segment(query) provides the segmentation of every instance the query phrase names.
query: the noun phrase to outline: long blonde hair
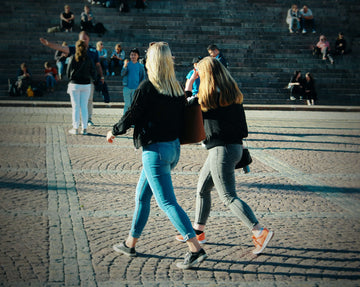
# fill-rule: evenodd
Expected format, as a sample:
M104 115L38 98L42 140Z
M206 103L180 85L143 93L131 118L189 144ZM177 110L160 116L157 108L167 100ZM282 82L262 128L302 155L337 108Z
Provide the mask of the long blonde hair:
M83 60L87 57L87 47L86 43L82 40L78 40L76 43L76 50L74 58L75 58L76 62L80 62L78 61Z
M177 81L174 68L174 64L171 52L169 47L167 43L161 42L157 42L151 44L147 52L146 66L149 80L154 86L158 92L165 95L176 96L180 96L184 95L183 89L178 81Z
M229 72L218 60L212 57L206 57L198 63L197 67L199 71L200 83L198 95L199 101L200 106L203 111L207 111L210 109L215 109L219 107L223 107L228 106L235 103L240 105L243 101L243 95L239 88L237 84Z

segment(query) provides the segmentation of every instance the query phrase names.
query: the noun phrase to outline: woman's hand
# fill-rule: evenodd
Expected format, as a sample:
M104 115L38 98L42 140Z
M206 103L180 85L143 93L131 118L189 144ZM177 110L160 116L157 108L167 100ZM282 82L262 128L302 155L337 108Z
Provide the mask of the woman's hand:
M108 131L107 136L107 140L109 143L113 143L113 141L115 138L115 137L112 133L112 131Z

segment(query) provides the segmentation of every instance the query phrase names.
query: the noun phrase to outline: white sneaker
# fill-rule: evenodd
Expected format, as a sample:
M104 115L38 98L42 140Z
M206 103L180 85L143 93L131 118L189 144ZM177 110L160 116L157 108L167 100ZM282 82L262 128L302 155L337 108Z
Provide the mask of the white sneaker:
M73 135L78 135L78 129L73 128L68 131L68 132Z
M304 34L307 33L306 29L303 29L302 33Z
M94 123L90 120L88 120L88 126L94 126Z
M88 134L86 129L82 129L81 135L82 134L83 135L87 135Z

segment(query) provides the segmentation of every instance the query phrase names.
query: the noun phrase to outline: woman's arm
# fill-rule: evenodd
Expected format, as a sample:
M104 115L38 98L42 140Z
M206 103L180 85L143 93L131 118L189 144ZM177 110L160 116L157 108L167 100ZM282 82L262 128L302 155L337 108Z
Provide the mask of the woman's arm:
M148 94L146 96L141 88L138 88L135 92L133 101L131 105L127 111L122 117L119 121L119 122L114 125L112 130L111 132L113 136L124 134L131 126L136 124L141 117L145 115L145 110L147 105L146 103L146 99L152 96Z
M195 68L194 71L190 78L186 81L185 88L185 92L190 91L190 92L192 91L192 87L195 80L199 77L198 72Z

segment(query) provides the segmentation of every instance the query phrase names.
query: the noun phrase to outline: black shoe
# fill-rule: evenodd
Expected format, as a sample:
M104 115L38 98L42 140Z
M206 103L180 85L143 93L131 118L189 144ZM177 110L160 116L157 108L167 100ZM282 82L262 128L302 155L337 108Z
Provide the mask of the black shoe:
M176 264L177 267L183 269L189 269L193 267L195 265L200 263L206 259L207 257L207 255L203 249L199 250L201 251L195 253L189 252L185 255L184 262L180 262Z
M132 248L130 248L125 245L125 240L123 243L117 244L113 246L113 248L116 252L125 254L126 255L130 257L134 257L136 256L136 252L134 247Z

